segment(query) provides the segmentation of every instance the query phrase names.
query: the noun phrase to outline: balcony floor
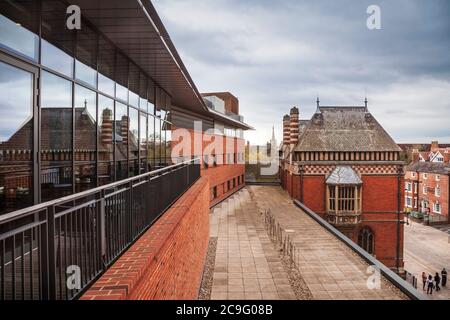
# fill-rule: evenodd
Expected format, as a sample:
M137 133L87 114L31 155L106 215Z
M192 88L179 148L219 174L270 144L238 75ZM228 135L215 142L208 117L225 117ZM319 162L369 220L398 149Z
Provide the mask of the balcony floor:
M211 299L239 299L243 298L256 299L264 298L281 299L297 299L278 252L274 248L264 228L263 217L257 213L269 208L271 213L284 230L288 229L295 245L300 249L299 266L300 275L306 283L309 292L313 299L350 299L385 300L408 299L386 279L381 278L381 288L372 290L367 288L367 272L368 264L343 243L332 235L293 204L291 199L280 187L253 186L245 188L212 210L210 215L211 237L218 238L212 286Z

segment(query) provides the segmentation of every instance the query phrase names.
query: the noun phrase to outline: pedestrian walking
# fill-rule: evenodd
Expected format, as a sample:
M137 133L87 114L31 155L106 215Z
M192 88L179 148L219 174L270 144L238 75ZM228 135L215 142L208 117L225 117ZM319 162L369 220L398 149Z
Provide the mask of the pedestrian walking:
M440 283L441 279L438 272L437 271L434 278L436 291L440 291Z
M447 272L445 268L443 268L442 272L441 270L442 282L442 286L445 287L447 282Z
M422 272L422 277L423 287L423 291L425 291L427 282L427 277L425 272Z
M429 275L427 281L427 294L431 294L432 295L434 285L433 278L431 275Z

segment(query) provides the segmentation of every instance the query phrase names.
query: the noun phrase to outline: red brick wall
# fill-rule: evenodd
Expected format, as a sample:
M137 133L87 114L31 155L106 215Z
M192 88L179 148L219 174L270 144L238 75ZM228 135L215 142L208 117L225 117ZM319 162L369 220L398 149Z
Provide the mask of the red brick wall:
M81 299L86 300L114 300L131 299L135 300L182 299L197 299L209 237L209 188L208 179L200 178L160 219L125 252L90 288Z
M379 176L371 175L369 176L362 176L363 183L362 194L362 203L363 211L362 220L363 222L361 227L369 226L375 235L375 253L377 258L387 266L392 268L396 267L397 245L397 221L398 199L398 176ZM403 224L400 224L400 249L399 266L403 268ZM404 180L402 176L400 180L400 211L403 211L404 187ZM399 219L403 220L403 213Z
M304 189L303 200L304 204L316 213L321 214L325 213L325 198L326 194L325 189L325 176L303 176L303 183Z
M245 145L245 140L240 138L227 138L222 135L212 135L201 132L201 146L194 139L194 130L186 130L190 133L192 155L200 157L201 161L201 175L209 179L210 189L210 196L215 186L217 189L217 197L213 199L210 197L210 205L213 206L244 186L245 186L245 161L244 157ZM209 154L209 163L207 169L204 165L204 155ZM212 154L216 155L217 163L215 167L212 161ZM210 144L215 144L218 148L212 148ZM228 189L227 181L230 181L230 189ZM238 152L242 155L240 159L237 155ZM235 186L233 189L233 179L235 179ZM173 142L173 146L177 146L177 142ZM193 146L197 143L197 151ZM230 154L229 163L227 154ZM238 183L238 177L240 177L240 183Z
M420 210L421 202L423 200L429 201L430 213L437 214L433 212L433 203L439 202L441 206L441 214L447 216L449 215L449 175L439 175L440 179L436 181L436 174L430 173L427 174L427 179L424 179L423 172L416 172L415 177L412 177L412 172L407 172L405 177L406 181L413 182L411 183L418 182L418 190L417 194L411 193L406 194L412 198L412 202L416 196L418 200L417 202L418 208L416 209ZM435 189L438 185L441 191L440 197L435 195ZM428 190L426 194L423 193L424 186L426 186Z
M397 189L397 176L376 176L373 175L369 176L362 176L363 185L362 192L363 212L397 212L397 206L398 194ZM404 184L403 177L401 180L401 199L403 199ZM401 210L403 210L403 206L401 203Z

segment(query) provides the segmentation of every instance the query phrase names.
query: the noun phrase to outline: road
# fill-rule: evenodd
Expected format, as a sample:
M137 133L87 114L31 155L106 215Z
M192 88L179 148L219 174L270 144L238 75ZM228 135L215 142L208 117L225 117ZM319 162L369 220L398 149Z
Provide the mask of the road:
M409 225L405 225L405 241L404 252L405 270L420 278L418 279L418 287L422 286L421 277L422 272L433 275L444 267L450 272L450 239L448 233L444 232L447 228L441 228L443 231L411 221ZM447 288L443 288L440 292L434 292L432 298L435 299L450 299L450 283L447 283Z

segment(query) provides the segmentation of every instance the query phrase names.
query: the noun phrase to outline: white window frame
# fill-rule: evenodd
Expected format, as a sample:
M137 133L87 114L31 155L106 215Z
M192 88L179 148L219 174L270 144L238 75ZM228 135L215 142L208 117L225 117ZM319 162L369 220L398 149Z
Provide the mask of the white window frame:
M427 193L427 186L423 186L423 191L422 189L423 193L424 194L426 195Z
M411 175L411 177L415 177L415 172L412 172Z
M435 176L436 181L440 181L440 176L441 175L437 174Z
M418 206L418 199L416 198L414 198L414 208L417 208Z
M435 195L436 197L440 197L441 193L441 191L440 186L436 186L435 191Z
M427 173L423 173L422 177L423 177L424 180L427 180L428 178L428 174Z
M433 212L439 214L441 214L441 205L438 203L433 203ZM439 210L436 209L439 208Z
M412 206L412 197L406 196L405 199L405 207L411 208Z

